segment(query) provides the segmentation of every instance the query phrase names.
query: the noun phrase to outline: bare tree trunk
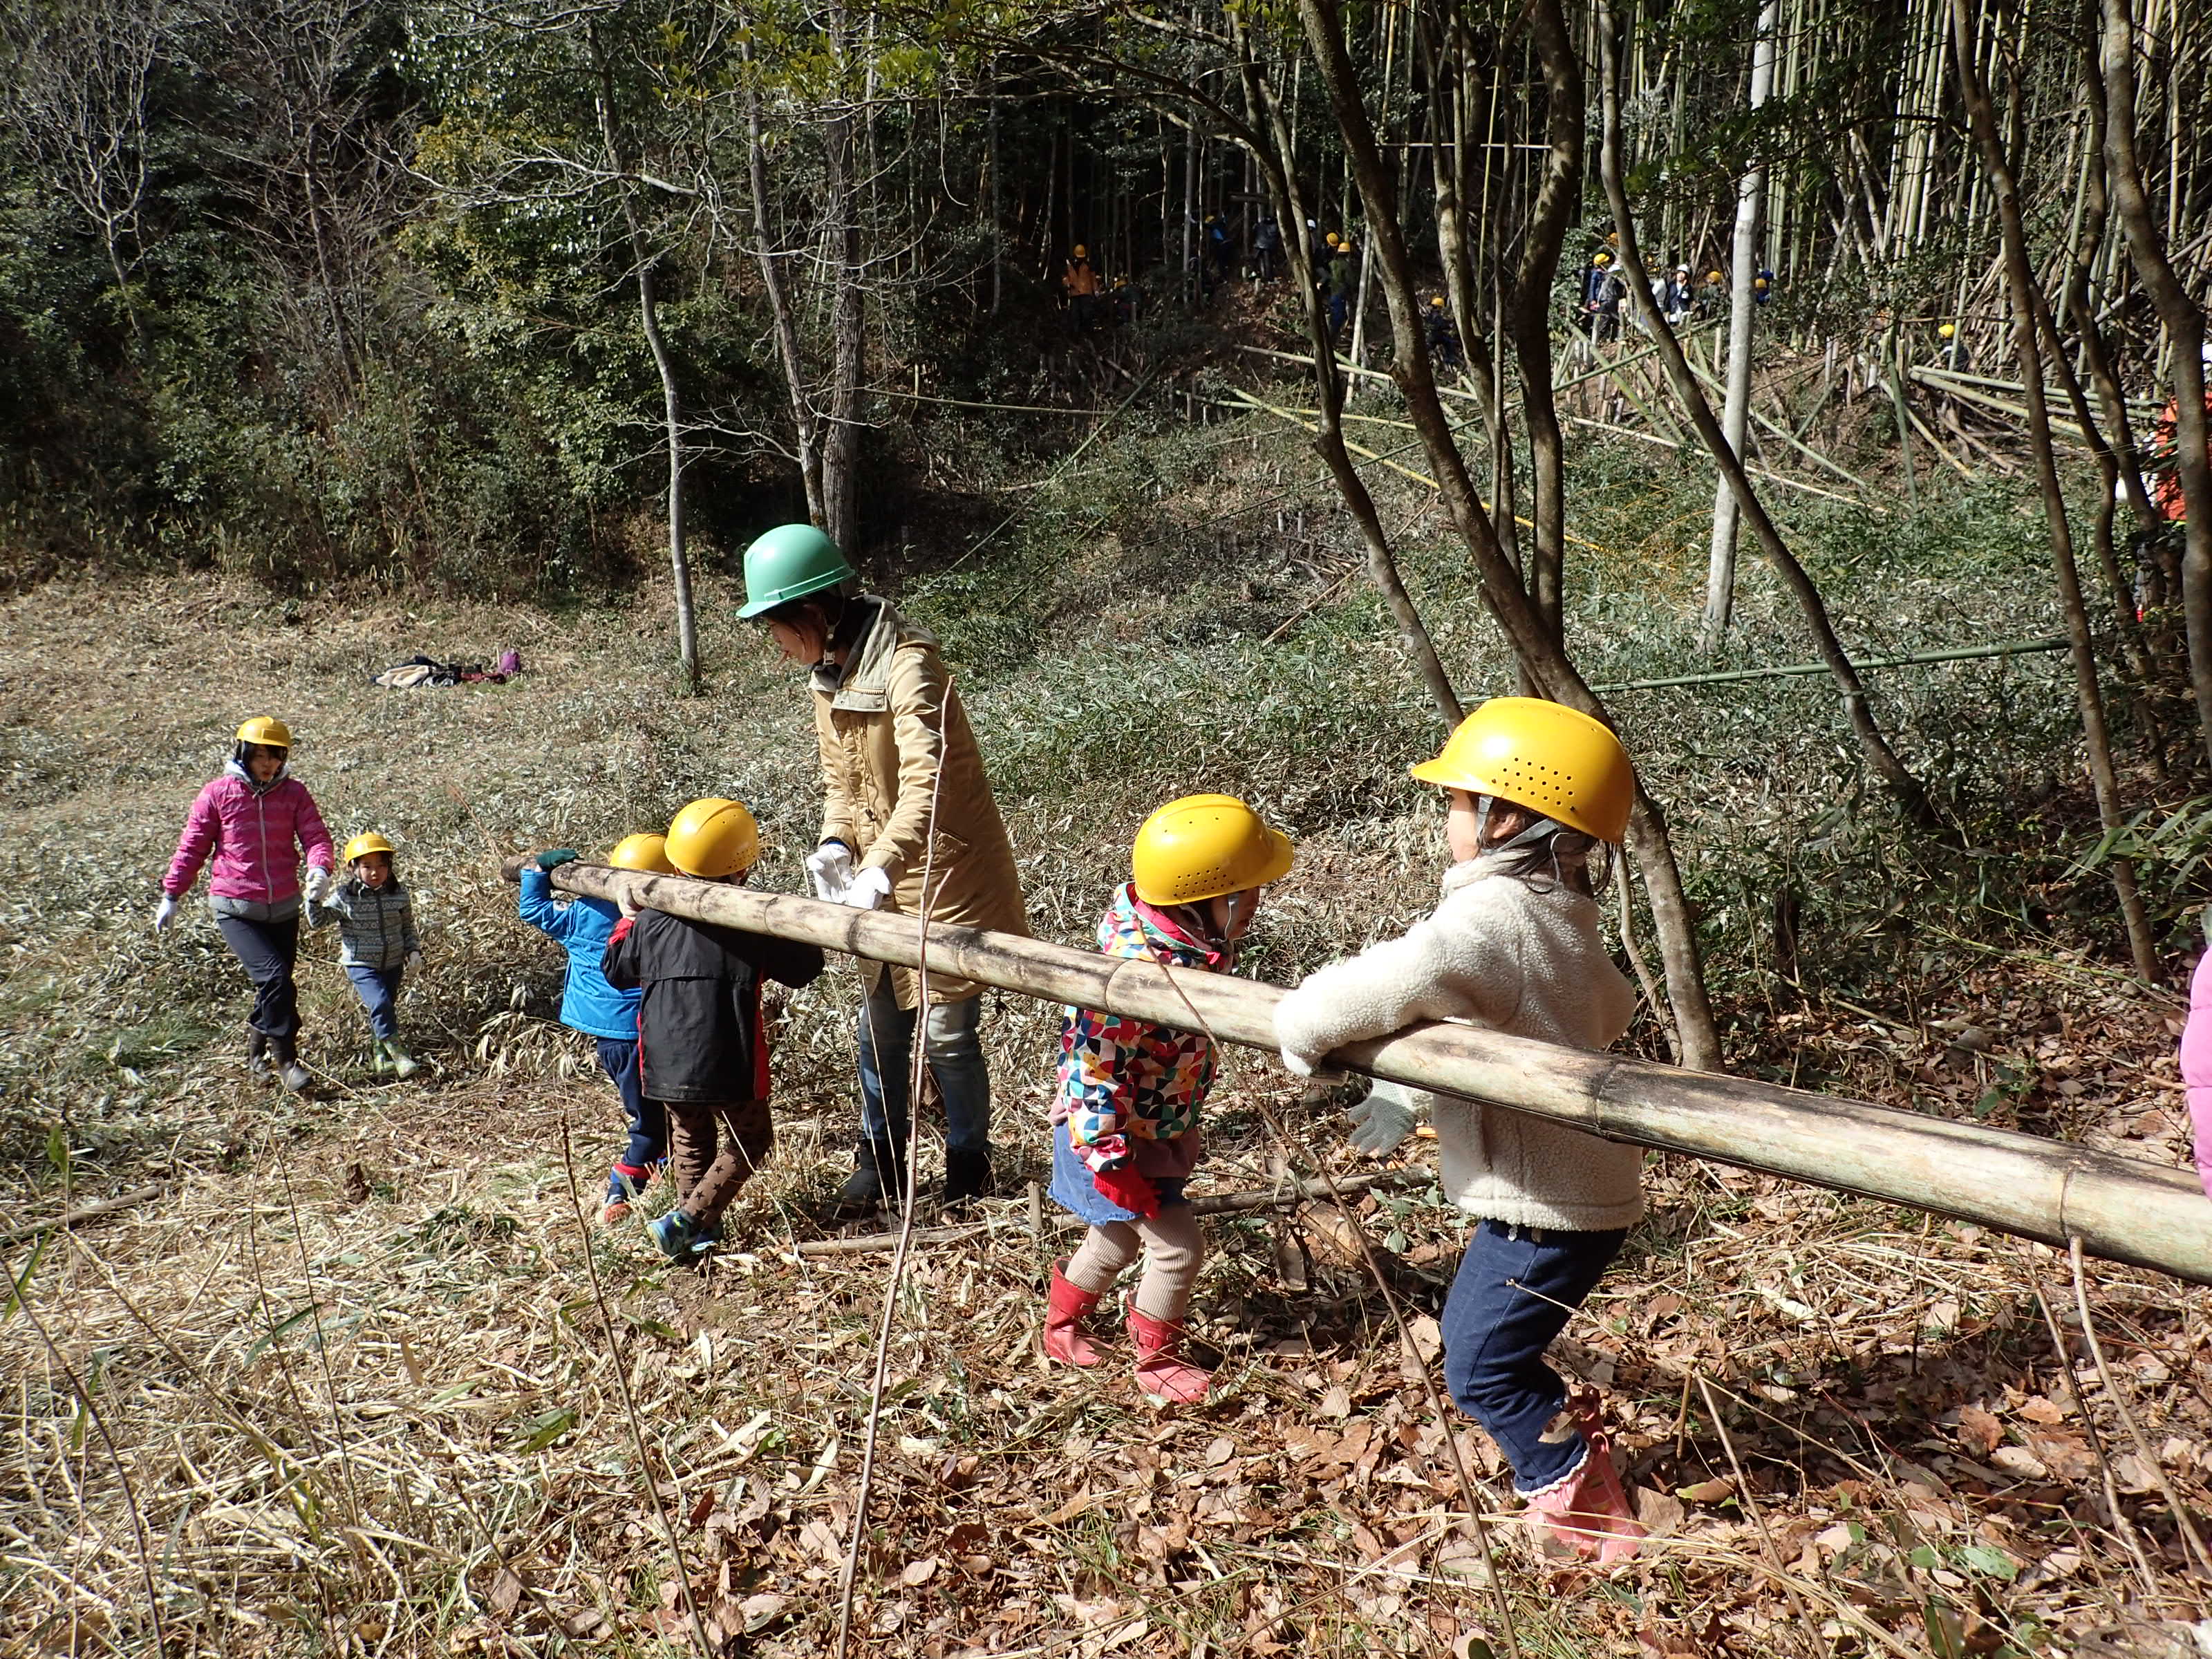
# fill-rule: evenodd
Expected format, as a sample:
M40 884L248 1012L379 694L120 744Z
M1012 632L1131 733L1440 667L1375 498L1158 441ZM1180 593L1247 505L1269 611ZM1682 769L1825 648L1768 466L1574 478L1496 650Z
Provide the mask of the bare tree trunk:
M1323 80L1374 241L1394 335L1394 375L1435 473L1446 510L1476 563L1483 597L1541 693L1603 720L1607 713L1546 628L1480 502L1441 403L1422 340L1413 271L1393 186L1346 50L1334 0L1298 0L1306 42ZM1702 1069L1718 1068L1720 1048L1678 868L1655 805L1640 794L1631 840L1653 901L1655 928L1660 934L1684 1064Z
M2134 27L2130 0L2102 0L2106 153L2112 192L2134 265L2166 329L2173 350L2178 467L2185 513L2182 598L2191 679L2208 754L2212 754L2212 458L2208 458L2203 315L2177 276L2166 254L2144 190L2135 145Z
M1732 247L1731 303L1728 368L1722 428L1729 452L1741 460L1744 453L1748 419L1760 215L1766 191L1766 169L1762 154L1758 149L1739 183ZM1724 476L1717 482L1703 634L1706 649L1717 647L1731 619L1738 526L1737 503L1729 479ZM1771 95L1775 73L1778 0L1764 0L1758 18L1747 103L1754 116Z
M823 125L828 215L827 234L832 276L830 405L823 444L823 529L850 558L856 553L859 529L857 520L860 391L864 349L861 237L854 167L852 118L842 83L833 94ZM832 58L841 78L848 69L849 24L845 5L837 3L830 9Z
M1267 173L1279 222L1295 228L1284 240L1294 281L1303 295L1316 386L1316 444L1358 528L1364 545L1369 574L1392 614L1400 638L1448 729L1463 719L1464 709L1435 648L1434 641L1404 584L1378 511L1346 447L1341 428L1343 387L1311 264L1310 239L1304 234L1304 202L1297 185L1290 134L1262 72L1253 60L1242 27L1234 21L1241 78L1255 128L1268 134L1276 152L1273 157L1255 154Z
M1974 59L1975 24L1970 0L1949 0L1954 46L1962 94L1996 207L2014 322L2014 340L2026 401L2029 434L2069 641L2091 775L2102 827L2108 834L2121 827L2122 817L2097 667L2072 543L2065 499L2057 472L2046 403L2035 282L2029 259L2016 180L2000 140L1990 98ZM2148 981L2156 982L2159 966L2132 862L2114 858L2111 872L2137 974Z
M1741 514L1801 609L1820 657L1838 685L1852 728L1869 764L1916 824L1932 827L1937 818L1923 787L1895 753L1874 719L1863 683L1836 635L1817 586L1788 548L1756 495L1741 463L1729 445L1687 363L1680 343L1654 303L1623 181L1616 43L1612 0L1601 0L1599 13L1602 121L1601 172L1620 237L1620 253L1632 304L1643 319L1685 410L1734 494Z
M653 271L659 257L647 246L616 132L612 70L595 29L588 34L599 83L598 115L610 171L616 174L637 283L641 328L662 386L667 459L666 517L680 665L686 690L696 695L701 684L696 616L688 563L683 473L685 458L681 399L672 357L659 323Z
M1559 0L1536 0L1529 14L1531 37L1543 71L1547 97L1547 156L1508 305L1532 465L1532 523L1531 589L1536 609L1555 645L1564 647L1565 496L1564 441L1556 406L1550 325L1551 293L1566 233L1580 205L1585 117L1583 86Z
M763 139L757 89L747 81L744 90L748 136L749 188L751 198L757 264L769 305L773 333L785 375L794 423L794 443L809 520L819 527L825 522L820 425L812 406L791 295L783 277L782 254L776 251L769 210Z

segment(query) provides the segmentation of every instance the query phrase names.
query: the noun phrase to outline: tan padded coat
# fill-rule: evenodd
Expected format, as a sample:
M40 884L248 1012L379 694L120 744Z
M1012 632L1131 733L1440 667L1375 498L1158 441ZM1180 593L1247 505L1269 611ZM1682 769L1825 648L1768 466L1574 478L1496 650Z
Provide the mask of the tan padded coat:
M870 599L878 611L840 678L818 669L814 677L816 720L826 798L821 838L844 842L860 867L880 867L893 884L886 910L930 917L933 922L1028 934L1025 908L1012 852L963 708L932 637L882 599ZM932 974L931 1000L953 1002L981 995L982 985ZM917 1002L914 973L892 969L898 1004L910 1010ZM933 854L924 859L934 792L936 837ZM861 964L872 989L882 965Z

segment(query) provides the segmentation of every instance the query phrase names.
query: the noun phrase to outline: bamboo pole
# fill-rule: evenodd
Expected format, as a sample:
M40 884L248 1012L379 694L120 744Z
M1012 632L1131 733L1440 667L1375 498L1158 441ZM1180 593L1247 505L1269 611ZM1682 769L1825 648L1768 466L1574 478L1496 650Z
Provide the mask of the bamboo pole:
M1702 1157L1789 1179L1947 1215L2063 1249L2077 1236L2088 1253L2212 1285L2212 1205L2187 1173L2048 1139L1728 1076L1691 1072L1620 1054L1579 1051L1451 1023L1437 1023L1336 1050L1332 1061L1373 1076L1496 1103L1626 1142ZM1277 988L1222 975L1175 974L1142 960L1111 957L1018 936L933 923L927 942L931 970L1034 996L1182 1027L1194 1008L1218 1037L1273 1052ZM550 872L556 889L787 939L909 968L921 966L921 923L912 917L863 911L812 899L574 862Z

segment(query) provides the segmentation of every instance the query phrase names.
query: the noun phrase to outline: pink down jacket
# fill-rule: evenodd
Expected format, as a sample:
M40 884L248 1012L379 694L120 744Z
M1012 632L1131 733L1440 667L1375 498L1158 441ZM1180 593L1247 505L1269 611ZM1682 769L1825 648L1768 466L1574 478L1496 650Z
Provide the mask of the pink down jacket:
M335 862L331 838L308 790L296 780L283 776L264 791L258 792L234 763L202 788L195 800L161 888L172 897L181 897L191 890L204 864L210 864L210 891L216 896L267 904L279 903L300 893L300 860L329 871Z
M2209 1197L2212 1197L2212 951L2208 951L2197 966L2192 979L2190 1012L2180 1043L2180 1064L2194 1134L2194 1154L2197 1173Z

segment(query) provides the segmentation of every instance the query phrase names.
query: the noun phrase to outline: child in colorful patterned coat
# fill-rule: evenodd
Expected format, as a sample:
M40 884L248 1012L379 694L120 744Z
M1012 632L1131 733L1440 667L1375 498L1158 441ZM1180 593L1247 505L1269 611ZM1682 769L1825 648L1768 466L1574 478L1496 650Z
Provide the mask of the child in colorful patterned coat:
M1203 1035L1103 1012L1070 1007L1066 1010L1053 1126L1054 1201L1090 1226L1082 1246L1052 1271L1044 1330L1045 1352L1061 1363L1089 1368L1102 1358L1080 1325L1142 1249L1146 1263L1127 1316L1139 1388L1156 1400L1191 1404L1206 1397L1211 1374L1182 1357L1184 1320L1204 1251L1197 1221L1183 1189L1202 1149L1198 1118L1217 1071L1214 1045ZM1133 880L1119 890L1098 930L1099 950L1108 956L1152 959L1170 969L1229 972L1264 887L1290 870L1291 845L1243 802L1224 795L1199 795L1176 800L1151 815L1135 839Z
M388 1072L404 1081L421 1069L400 1040L396 1010L406 969L420 964L422 953L409 891L396 875L393 843L380 833L369 832L352 837L341 854L349 872L345 880L324 898L308 900L307 920L312 929L337 923L340 937L340 963L367 1011L372 1034L372 1070L380 1076Z

